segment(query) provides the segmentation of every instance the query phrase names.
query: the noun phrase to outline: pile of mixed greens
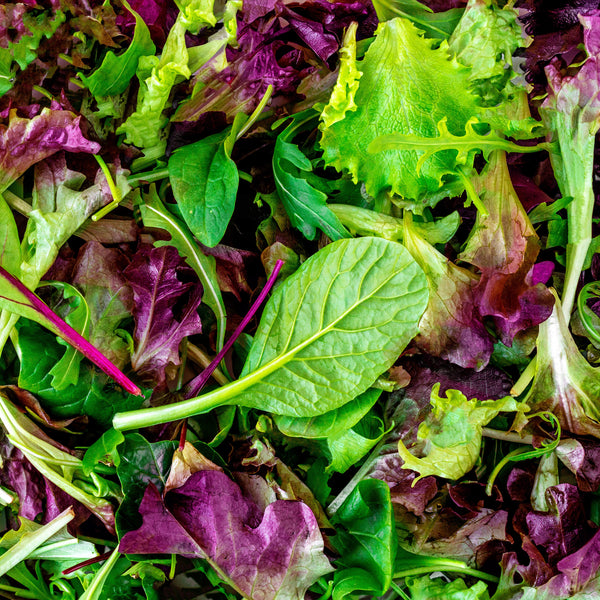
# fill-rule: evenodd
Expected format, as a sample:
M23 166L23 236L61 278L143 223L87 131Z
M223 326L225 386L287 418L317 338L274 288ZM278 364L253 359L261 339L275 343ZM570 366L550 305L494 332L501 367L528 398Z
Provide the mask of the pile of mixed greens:
M0 5L0 499L3 517L0 541L0 597L45 600L244 598L253 600L352 599L550 600L600 598L600 368L600 199L594 137L600 125L600 10L597 2L470 0L27 0Z

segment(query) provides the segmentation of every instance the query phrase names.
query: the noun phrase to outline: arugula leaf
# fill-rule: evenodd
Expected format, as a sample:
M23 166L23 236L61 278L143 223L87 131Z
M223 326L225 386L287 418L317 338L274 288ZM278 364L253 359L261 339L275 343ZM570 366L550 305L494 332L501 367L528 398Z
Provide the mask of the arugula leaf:
M273 170L277 192L284 206L292 225L300 230L307 239L312 240L316 237L318 228L335 241L350 236L335 215L326 205L327 195L314 187L303 177L302 173L311 173L312 165L310 161L297 146L290 142L306 121L300 117L296 117L285 130L278 135L275 145L273 160Z
M175 149L168 162L169 176L175 198L178 204L183 218L194 236L206 246L213 247L221 241L233 213L239 182L238 170L228 151L228 141L235 131L227 129L223 132L207 137L198 142Z
M140 57L154 55L156 49L152 41L148 27L138 13L133 10L125 0L124 2L125 8L134 15L136 23L133 38L128 48L121 55L117 56L111 50L106 54L100 66L91 75L86 76L82 73L78 74L80 78L96 99L118 95L125 91L131 79L135 75Z
M427 302L428 293L423 273L401 245L375 237L335 241L310 258L276 290L266 306L240 379L203 396L163 408L159 407L116 416L113 423L116 429L125 429L200 413L230 402L288 416L313 417L342 406L370 387L377 377L392 365L402 350L415 334L418 322Z
M447 390L445 398L438 395L440 384L433 386L431 394L431 412L419 426L417 436L417 446L424 454L424 458L417 458L407 448L401 439L398 443L398 451L404 461L403 468L415 470L420 475L415 481L429 475L434 475L456 480L464 475L474 466L479 455L482 436L482 428L500 412L511 412L527 410L527 405L518 403L511 397L495 400L478 401L468 400L459 390Z

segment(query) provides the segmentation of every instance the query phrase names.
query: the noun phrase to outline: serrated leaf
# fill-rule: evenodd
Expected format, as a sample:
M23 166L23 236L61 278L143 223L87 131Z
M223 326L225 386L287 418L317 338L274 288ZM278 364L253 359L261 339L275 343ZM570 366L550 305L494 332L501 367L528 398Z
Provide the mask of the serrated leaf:
M172 238L168 241L156 241L153 246L158 247L166 245L173 245L197 275L203 286L203 296L202 301L212 309L217 319L217 350L221 348L224 340L226 316L225 308L216 273L216 261L214 257L206 255L202 252L183 223L165 208L156 192L156 188L152 186L149 194L144 197L144 202L139 205L143 222L146 227L156 227L167 231Z

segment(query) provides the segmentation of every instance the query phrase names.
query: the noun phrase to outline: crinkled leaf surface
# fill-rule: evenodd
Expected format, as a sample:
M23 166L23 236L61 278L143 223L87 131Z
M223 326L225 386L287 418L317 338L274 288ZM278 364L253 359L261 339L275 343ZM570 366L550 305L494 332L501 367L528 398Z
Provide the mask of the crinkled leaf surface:
M336 409L366 390L381 373L390 367L416 332L416 326L427 301L426 283L421 270L401 245L376 238L361 238L352 240L341 240L326 247L308 260L278 288L266 306L242 373L257 382L235 398L238 403L292 416L311 417Z
M437 136L437 125L446 116L449 131L455 135L463 134L467 121L477 113L476 98L469 92L468 69L451 59L446 43L434 50L431 40L424 39L412 23L402 18L395 18L380 25L375 40L357 67L363 73L355 97L357 110L346 113L344 119L324 128L321 143L325 162L339 170L347 169L356 181L364 181L368 193L375 197L384 191L392 191L417 209L434 204L443 197L462 192L462 184L456 177L455 151L438 152L426 160L420 169L416 168L421 152L413 150L387 150L378 154L376 160L367 150L370 143L379 136L395 133L419 135L424 138Z
M488 165L474 183L483 204L489 212L484 218L478 213L477 219L460 259L477 267L482 275L473 292L481 316L493 316L505 346L510 346L516 333L524 329L537 325L548 318L552 309L553 299L551 294L543 284L533 285L531 272L539 251L539 239L512 186L504 152L497 151L493 154Z
M140 376L150 378L159 383L164 382L174 367L180 364L179 346L183 338L200 332L201 324L197 309L202 299L202 285L185 280L191 271L183 262L176 249L170 245L158 248L142 247L134 257L124 272L125 278L133 290L134 300L134 314L136 325L134 332L135 350L131 360L134 368Z
M204 558L235 589L249 599L261 599L302 600L307 589L321 576L333 570L323 552L323 541L314 515L303 502L275 500L263 511L250 499L244 496L239 487L222 472L212 470L193 473L183 486L167 493L164 500L153 485L147 488L140 509L143 519L142 527L123 535L119 547L120 551L130 553L174 553Z
M204 253L198 246L184 224L167 210L153 187L139 207L145 227L157 227L167 231L171 238L168 242L161 240L153 243L157 247L168 245L175 247L180 255L185 258L187 263L195 272L203 287L203 296L202 301L212 309L217 319L217 346L219 350L222 346L224 341L226 316L225 309L217 275L217 268L215 258Z
M40 114L31 118L18 117L15 109L10 112L8 125L0 125L0 191L4 190L31 166L36 163L43 160L60 150L75 152L97 153L100 149L100 144L85 139L80 128L81 117L67 111L44 108Z
M416 458L400 440L398 444L399 453L404 462L403 468L411 469L418 472L420 476L435 475L451 479L457 479L467 473L474 465L479 455L482 436L481 429L500 412L513 412L524 408L511 397L495 400L480 401L467 399L462 393L456 390L448 390L445 398L438 395L439 385L435 385L431 393L432 411L419 426L417 436L423 452L424 458Z
M133 296L132 291L123 275L123 271L127 264L125 256L116 248L108 248L97 242L88 242L80 250L73 274L73 283L82 291L90 311L90 328L88 340L118 367L123 368L129 359L129 349L126 341L117 335L116 331L122 322L131 316L133 308Z
M406 583L411 595L411 600L429 600L433 598L437 600L489 600L489 595L486 584L482 581L479 581L469 588L464 580L459 578L452 581L448 582L443 578L437 578L433 579L428 576L418 578L409 578Z

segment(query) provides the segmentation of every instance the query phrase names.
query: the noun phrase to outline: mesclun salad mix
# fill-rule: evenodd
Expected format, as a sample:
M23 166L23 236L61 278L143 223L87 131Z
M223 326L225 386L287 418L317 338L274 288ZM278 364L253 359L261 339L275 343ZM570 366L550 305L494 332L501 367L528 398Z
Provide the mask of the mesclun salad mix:
M597 2L470 0L28 0L0 5L0 501L4 507L0 540L0 597L40 600L163 599L339 600L350 599L546 600L600 598L600 242L595 135L600 124L600 10Z

